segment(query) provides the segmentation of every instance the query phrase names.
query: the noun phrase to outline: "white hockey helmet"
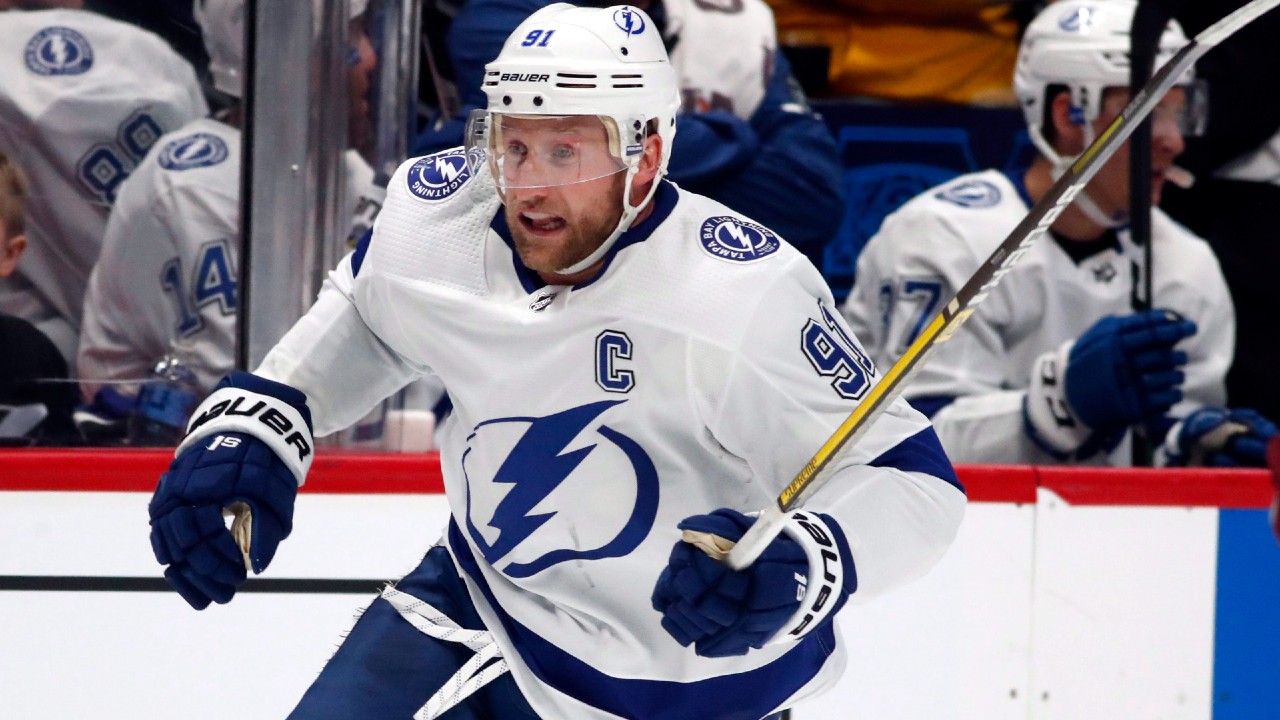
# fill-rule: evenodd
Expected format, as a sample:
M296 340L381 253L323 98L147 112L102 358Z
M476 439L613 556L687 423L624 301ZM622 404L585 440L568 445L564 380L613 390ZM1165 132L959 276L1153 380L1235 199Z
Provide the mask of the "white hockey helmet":
M1108 88L1128 88L1130 84L1130 31L1137 4L1136 0L1061 0L1051 4L1030 23L1021 42L1014 77L1014 89L1025 116L1032 139L1040 150L1052 158L1054 154L1043 136L1048 88L1055 85L1065 86L1070 93L1073 120L1088 126L1099 117L1104 91ZM1189 41L1175 20L1167 25L1160 39L1153 69L1157 70ZM1191 70L1178 80L1180 85L1191 86L1194 78ZM1193 130L1201 117L1195 117L1186 129Z
M608 170L596 169L546 185L582 182L625 171L622 218L612 235L589 257L562 272L572 273L593 265L625 231L656 190L656 180L638 208L630 203L631 180L643 155L644 140L654 126L662 142L658 176L665 174L670 156L680 102L677 79L656 26L646 13L629 5L595 9L556 2L533 13L511 33L497 58L487 65L482 87L488 99L488 109L474 111L467 131L468 159L473 165L488 161L503 197L508 187L528 187L504 171L500 139L502 115L530 118L555 118L569 116L597 116L604 122L614 163Z
M196 0L193 9L195 19L199 25L209 59L209 70L214 86L219 91L238 99L242 93L242 72L244 53L244 0Z
M243 85L242 76L244 60L244 0L195 0L193 10L195 19L200 27L206 51L209 56L209 70L215 89L234 98L241 98ZM353 19L365 13L368 0L349 0L349 17ZM315 8L320 7L318 0Z

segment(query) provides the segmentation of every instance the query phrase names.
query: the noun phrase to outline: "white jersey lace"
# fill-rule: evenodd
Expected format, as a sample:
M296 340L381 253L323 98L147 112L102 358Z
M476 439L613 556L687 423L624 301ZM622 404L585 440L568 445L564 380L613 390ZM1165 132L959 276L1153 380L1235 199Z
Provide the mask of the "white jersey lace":
M508 671L508 666L490 632L464 629L446 615L425 601L387 586L380 596L391 603L403 618L423 633L436 639L460 643L475 651L476 655L469 660L435 692L425 705L414 715L414 720L433 720L473 693Z

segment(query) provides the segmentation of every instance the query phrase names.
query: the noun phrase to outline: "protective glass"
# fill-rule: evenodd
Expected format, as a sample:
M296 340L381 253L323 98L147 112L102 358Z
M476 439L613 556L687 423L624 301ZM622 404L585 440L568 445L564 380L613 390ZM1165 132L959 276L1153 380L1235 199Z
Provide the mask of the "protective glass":
M488 161L493 176L500 189L563 187L600 179L626 170L627 165L615 152L617 134L611 119L597 116L539 116L506 114L477 110L470 116L466 136L466 157L474 172L478 164Z

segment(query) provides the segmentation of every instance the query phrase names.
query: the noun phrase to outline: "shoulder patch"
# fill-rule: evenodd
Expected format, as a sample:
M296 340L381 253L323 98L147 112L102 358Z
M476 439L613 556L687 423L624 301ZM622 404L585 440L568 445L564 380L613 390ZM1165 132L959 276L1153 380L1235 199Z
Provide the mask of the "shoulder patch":
M41 29L29 41L25 49L24 58L29 70L39 75L47 76L83 74L92 67L94 57L92 49L84 35L70 28L58 26Z
M776 252L781 247L781 241L773 232L761 225L730 216L716 216L707 219L702 225L698 236L704 251L716 258L738 262L752 262L763 258Z
M418 198L432 202L444 200L464 185L472 176L463 147L420 158L407 171L406 180L409 191Z
M935 197L959 206L969 208L984 208L996 206L1001 200L1002 194L998 187L991 183L984 180L970 180L953 185L938 192Z
M214 134L200 132L170 141L161 150L158 156L158 162L165 170L180 171L216 165L226 160L230 154L224 141Z

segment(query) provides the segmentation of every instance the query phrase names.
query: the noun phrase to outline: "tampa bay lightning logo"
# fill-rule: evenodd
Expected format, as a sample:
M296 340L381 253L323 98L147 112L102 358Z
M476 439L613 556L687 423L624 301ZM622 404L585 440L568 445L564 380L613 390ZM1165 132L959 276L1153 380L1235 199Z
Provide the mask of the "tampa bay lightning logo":
M647 452L633 439L599 421L603 414L624 401L599 401L543 417L506 417L478 423L461 460L467 488L467 532L486 560L509 577L529 577L559 563L626 556L647 537L656 516L659 492L658 473ZM588 513L590 522L577 521Z
M707 219L702 225L699 236L704 249L714 257L739 262L749 262L761 259L777 251L781 245L780 239L771 231L763 226L730 216L718 216Z
M998 204L1002 197L1001 190L988 181L973 180L959 183L946 188L937 193L937 198L962 207L974 209L992 207Z
M1059 25L1062 30L1069 32L1088 33L1093 27L1097 13L1096 8L1086 6L1073 9L1064 14L1059 20Z
M450 196L469 180L471 173L464 150L459 148L421 158L410 167L407 174L407 187L415 196L428 201L440 201Z
M646 28L644 17L631 7L623 6L616 10L613 15L613 19L616 25L629 36L642 34Z
M158 155L158 162L164 169L172 171L180 171L216 165L228 159L229 153L226 143L218 136L208 133L197 133L167 142Z
M24 56L27 67L36 74L47 76L81 74L89 70L93 63L94 57L92 49L87 39L80 33L69 28L55 26L42 29L32 37L26 46Z

